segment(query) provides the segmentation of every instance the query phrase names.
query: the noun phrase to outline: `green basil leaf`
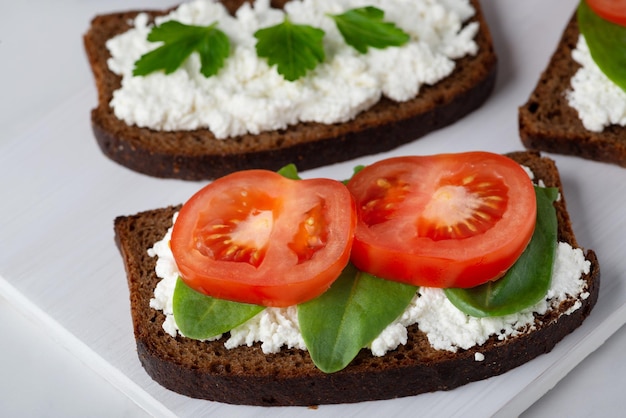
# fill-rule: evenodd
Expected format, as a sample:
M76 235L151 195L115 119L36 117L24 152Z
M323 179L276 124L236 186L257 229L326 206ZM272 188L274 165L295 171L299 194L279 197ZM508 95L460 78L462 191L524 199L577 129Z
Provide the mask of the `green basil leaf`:
M545 296L550 287L553 261L555 256L557 241L557 222L556 213L553 203L558 196L558 189L535 187L535 191L537 198L537 222L534 233L528 246L514 265L501 279L468 289L451 288L443 290L451 303L463 312L474 317L482 317L501 316L515 313L534 305Z
M288 179L295 180L301 180L297 168L295 164L291 163L281 168L277 171L277 173Z
M325 55L323 44L324 31L314 26L294 24L286 17L281 24L256 31L254 35L257 39L256 50L259 57L267 58L270 66L277 65L277 70L287 81L293 81L305 75L307 71L315 68L319 63L324 61Z
M370 343L392 322L402 314L416 293L417 287L381 279L359 271L349 263L340 276L331 286L329 290L314 300L298 305L298 317L302 336L313 361L319 369L327 373L335 372L344 368L351 362L361 349Z
M593 59L598 66L606 76L623 90L626 91L626 27L615 24L599 17L588 5L585 0L581 0L577 12L577 16L580 33L584 35L586 41Z
M176 284L173 299L173 311L176 322L182 334L189 338L201 340L216 336L229 331L246 321L265 309L263 306L228 301L207 296L194 290L185 284L180 277Z
M163 42L163 45L143 55L135 64L133 75L146 75L152 72L162 70L167 74L174 72L194 51L199 53L201 62L201 72L206 78L214 75L223 67L225 60L230 53L230 46L229 39L221 30L217 29L217 22L205 27L199 26L186 25L176 21L168 21L153 28L147 37L150 42Z
M342 181L343 185L347 185L354 175L355 175L367 166L363 165L358 165L353 168L353 172L352 176L348 179Z
M366 54L369 47L381 49L391 46L400 46L405 44L410 39L409 35L397 27L393 23L383 22L384 11L371 6L348 10L344 14L336 15L329 15L335 22L337 27L347 44L353 47L362 54Z

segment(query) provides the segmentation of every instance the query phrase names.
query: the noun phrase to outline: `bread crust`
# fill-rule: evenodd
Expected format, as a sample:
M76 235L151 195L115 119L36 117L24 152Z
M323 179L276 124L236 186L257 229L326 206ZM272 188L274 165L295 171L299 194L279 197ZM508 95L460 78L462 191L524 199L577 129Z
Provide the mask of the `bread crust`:
M106 40L129 29L129 23L140 11L134 11L96 16L83 40L98 92L98 106L91 111L92 130L102 151L107 157L128 168L151 176L192 180L212 179L237 170L256 168L275 170L289 163L296 163L301 171L366 155L387 151L456 121L482 105L495 87L497 62L490 33L478 0L471 0L477 14L471 21L478 21L481 26L476 38L479 49L478 54L459 59L453 74L433 86L423 86L415 99L401 103L385 99L349 122L333 124L303 123L281 130L266 132L256 135L249 134L218 141L208 129L188 131L165 132L131 126L116 118L109 104L114 91L120 87L121 78L109 71L106 61L110 56L105 46ZM236 10L243 0L222 1L232 11ZM286 1L273 1L274 7L281 7ZM152 17L166 11L149 11Z
M571 89L571 79L581 66L572 59L572 50L576 47L580 33L575 12L567 24L558 45L547 66L541 75L536 86L526 103L519 108L518 117L519 131L522 142L526 148L560 154L571 155L597 161L611 163L626 167L626 128L618 125L610 125L601 132L588 131L583 125L575 109L568 105L566 92Z
M580 301L583 306L568 315L561 315L577 301L569 298L560 307L536 318L536 330L500 341L494 336L481 346L453 353L432 348L425 334L414 325L408 329L408 341L383 357L375 357L364 348L348 367L336 373L325 374L315 367L306 351L295 349L283 349L280 353L265 355L258 343L251 347L239 347L229 350L224 347L224 339L212 342L202 342L180 337L173 338L162 330L163 313L149 307L149 301L159 280L154 271L156 259L148 256L147 251L157 241L161 240L172 223L172 216L181 206L169 207L115 218L115 238L123 258L128 280L133 324L139 358L147 373L156 381L168 389L192 397L228 403L266 406L347 403L411 396L426 392L452 389L470 382L501 374L551 350L565 336L577 328L590 313L597 300L600 283L600 272L597 257L592 250L586 251L586 257L591 263L590 273L585 276L589 297ZM578 247L571 225L558 172L553 161L534 152L517 152L509 156L529 168L548 186L559 187L562 198L555 203L559 226L559 240ZM484 354L484 361L475 360L475 353Z

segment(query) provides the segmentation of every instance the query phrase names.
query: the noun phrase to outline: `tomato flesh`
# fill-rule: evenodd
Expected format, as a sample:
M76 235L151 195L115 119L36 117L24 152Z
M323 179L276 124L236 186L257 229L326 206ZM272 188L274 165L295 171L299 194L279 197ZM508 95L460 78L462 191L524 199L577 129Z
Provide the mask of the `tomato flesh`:
M622 26L626 26L626 0L586 0L590 8L598 15L602 18L611 22Z
M290 306L309 300L323 293L338 276L348 262L356 224L356 211L353 198L345 186L339 182L327 179L290 180L274 172L262 170L249 170L235 173L216 180L196 193L180 210L172 231L171 248L182 278L192 289L217 298L269 306Z
M358 219L351 259L359 269L381 277L421 286L440 287L473 287L502 276L520 256L532 237L536 220L536 200L532 182L522 167L512 160L501 155L482 152L401 157L384 160L364 168L351 179L348 186L356 200Z

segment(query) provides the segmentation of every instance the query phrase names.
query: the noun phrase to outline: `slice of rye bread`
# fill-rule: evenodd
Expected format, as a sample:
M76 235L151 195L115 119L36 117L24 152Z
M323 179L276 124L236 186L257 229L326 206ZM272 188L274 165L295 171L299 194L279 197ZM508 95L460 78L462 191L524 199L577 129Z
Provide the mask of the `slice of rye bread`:
M526 148L561 154L578 156L587 159L611 163L626 167L626 128L618 125L610 125L601 132L588 131L583 125L576 110L568 104L566 92L571 89L570 80L581 66L572 59L572 52L578 42L579 30L575 12L567 24L560 41L547 66L526 103L519 108L518 116L520 137Z
M497 61L489 30L477 0L471 0L477 14L470 20L479 22L480 30L476 38L479 49L478 54L459 59L453 73L433 86L423 86L415 99L400 103L383 98L378 104L348 122L328 125L317 123L301 123L282 130L271 131L255 135L249 134L218 141L208 129L166 132L131 126L116 118L109 104L114 91L120 87L121 78L108 70L107 61L110 55L104 44L108 39L129 29L131 20L137 15L137 11L102 15L94 18L88 31L84 36L84 45L98 92L98 104L91 114L93 132L103 153L113 160L135 171L158 177L192 180L211 179L242 169L261 168L276 170L289 163L296 163L301 171L366 155L387 151L454 122L480 106L490 94L495 84ZM233 12L245 0L224 0L224 4ZM281 7L283 1L272 1L272 6ZM166 12L149 11L152 17Z
M132 317L139 359L150 376L164 387L188 396L228 403L269 406L288 405L312 405L355 402L403 397L438 390L449 390L468 383L501 374L551 350L555 344L581 324L595 305L599 293L600 272L596 254L591 250L586 251L586 259L591 262L590 273L585 277L589 298L579 300L582 306L568 315L564 313L577 301L571 298L563 302L559 308L536 317L536 330L500 341L494 336L481 346L453 353L432 348L425 334L414 325L409 328L408 341L383 357L375 357L365 348L347 368L332 374L324 374L315 367L306 351L297 349L284 349L278 354L264 355L259 344L227 350L224 346L225 338L212 342L202 342L178 336L174 338L164 332L162 325L165 318L162 312L148 307L159 279L155 273L156 258L148 256L148 249L161 240L172 223L172 216L181 206L173 206L114 219L116 241L123 257L129 285ZM548 186L561 187L559 174L553 161L534 152L517 152L509 156L531 169ZM558 214L559 240L578 247L571 225L562 189L561 198L555 205ZM474 353L483 353L484 361L475 361Z

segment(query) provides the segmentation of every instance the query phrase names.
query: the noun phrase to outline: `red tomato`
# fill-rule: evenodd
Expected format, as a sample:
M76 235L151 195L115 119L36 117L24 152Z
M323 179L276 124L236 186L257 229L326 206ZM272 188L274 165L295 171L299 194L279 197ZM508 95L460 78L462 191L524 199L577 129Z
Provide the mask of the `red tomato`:
M602 18L611 22L622 26L626 26L626 0L586 0L591 9Z
M512 266L530 241L536 223L536 199L532 182L522 167L512 160L500 155L482 152L402 157L387 159L366 167L351 179L347 186L356 198L358 221L351 257L353 263L360 269L380 277L421 286L440 287L472 287L500 277Z
M267 306L290 306L309 300L323 293L339 275L348 262L356 224L356 210L352 196L342 183L328 179L290 180L274 172L262 170L250 170L235 173L216 180L196 193L180 210L172 232L171 248L183 280L191 287L205 294L224 299Z

